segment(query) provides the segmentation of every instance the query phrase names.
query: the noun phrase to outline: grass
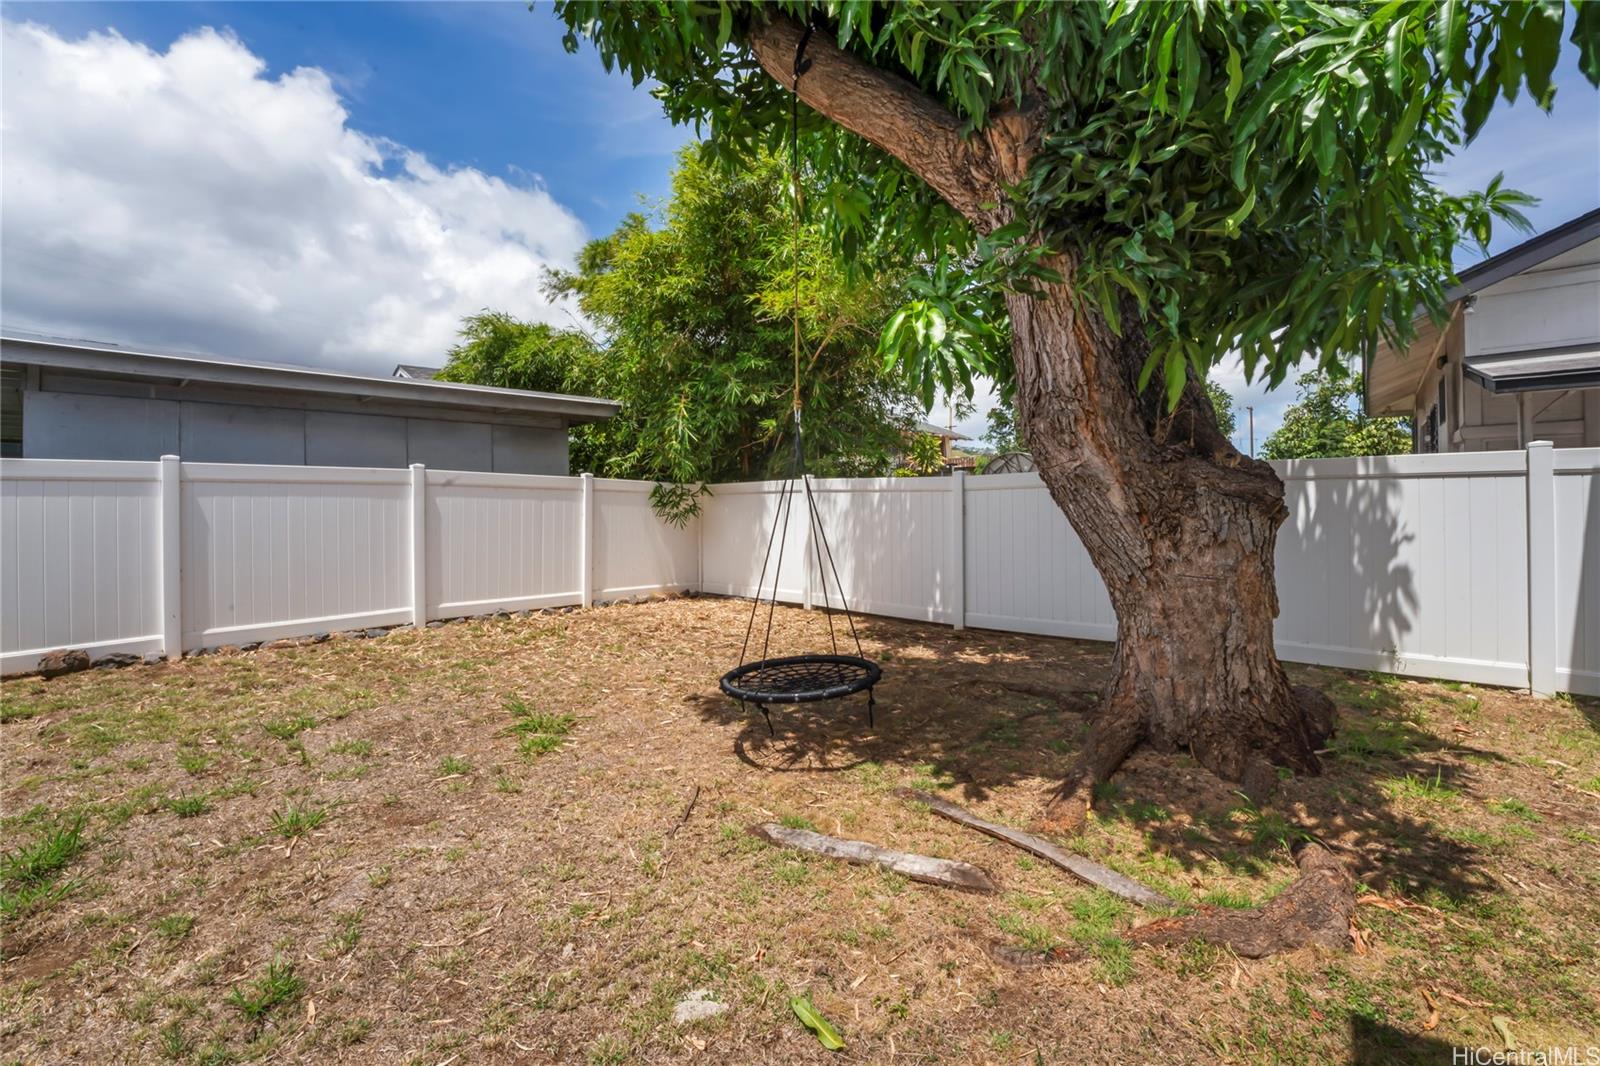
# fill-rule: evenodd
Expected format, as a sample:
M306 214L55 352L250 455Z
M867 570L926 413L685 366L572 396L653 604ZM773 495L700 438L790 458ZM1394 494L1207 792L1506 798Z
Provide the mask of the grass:
M46 910L72 893L78 886L78 881L61 881L60 876L87 846L83 838L84 820L81 815L67 824L40 829L32 842L0 855L0 920L10 923Z
M1488 803L1488 809L1494 813L1528 822L1538 822L1542 820L1541 816L1525 803L1512 797Z
M1393 798L1414 800L1431 803L1450 803L1460 796L1459 790L1443 782L1442 769L1437 769L1432 778L1409 773L1400 778L1389 778L1378 782L1381 789Z
M86 847L83 838L84 820L80 817L67 825L43 832L31 843L5 853L0 859L0 880L7 885L38 885L54 879Z
M195 926L196 918L191 914L173 914L162 918L154 923L152 930L157 936L166 941L178 941L187 937Z
M303 732L315 727L317 723L315 718L303 715L263 723L262 728L267 734L285 742L293 741Z
M234 989L224 1000L225 1004L235 1010L250 1024L258 1025L280 1007L298 1000L304 991L305 983L296 973L294 963L275 957L259 977Z
M1600 776L1595 704L1290 666L1292 679L1337 691L1342 727L1322 774L1286 777L1271 800L1249 805L1185 756L1141 751L1115 776L1082 834L1057 843L1164 891L1184 907L1259 908L1295 878L1291 848L1308 832L1335 847L1375 905L1355 909L1370 952L1310 951L1254 961L1203 943L1138 946L1129 929L1157 917L1094 891L1052 866L902 801L898 786L932 789L994 821L1026 827L1082 742L1083 716L1039 713L1039 701L988 685L999 671L1037 671L1064 688L1092 687L1107 669L1105 645L858 618L867 653L894 666L872 731L859 705L784 709L775 734L716 695L714 665L736 653L749 605L702 598L445 626L374 641L343 641L5 684L7 774L0 827L9 911L0 979L0 1059L109 1061L272 1062L687 1061L808 1061L824 1053L784 1005L800 993L839 1025L860 1062L1055 1061L1075 1048L1156 1043L1173 1062L1391 1061L1418 1047L1495 1045L1488 1018L1502 1012L1525 1047L1591 1042L1600 976L1600 831L1578 786ZM776 847L746 834L752 822L778 822L984 866L1002 890L987 899ZM709 988L730 1010L705 1032L674 1029L671 1007L694 988ZM986 955L994 945L1061 950L1047 966L1015 973ZM775 625L792 647L814 638L821 617L783 607ZM446 756L473 768L454 784L433 786ZM1443 1005L1438 1027L1424 1032L1426 987ZM183 821L170 803L200 797L209 809ZM1367 1048L1358 1041L1375 1027L1400 1047ZM76 847L52 837L82 820ZM1465 1009L1444 991L1494 1006Z
M518 751L526 757L534 757L558 750L564 743L576 722L575 716L570 714L553 714L535 710L519 697L506 700L505 709L515 719L509 730L518 738Z
M166 801L166 805L171 812L182 818L188 818L197 817L208 812L210 808L207 798L203 793L198 795L171 797Z
M463 776L472 773L472 765L468 760L455 756L445 756L439 762L438 771L441 776Z
M355 949L361 939L363 922L365 918L365 910L358 909L337 916L335 920L335 931L328 941L328 953L332 956L340 956L348 954Z
M327 810L323 808L297 806L291 803L282 810L274 813L271 822L271 827L274 832L287 839L300 837L319 827L326 820Z

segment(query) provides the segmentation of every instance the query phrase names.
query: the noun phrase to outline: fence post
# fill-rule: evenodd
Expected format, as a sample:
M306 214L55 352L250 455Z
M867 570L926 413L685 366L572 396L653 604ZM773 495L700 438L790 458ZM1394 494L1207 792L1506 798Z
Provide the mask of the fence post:
M181 560L181 468L179 455L162 455L159 462L161 630L163 655L172 661L182 657Z
M1528 623L1529 688L1536 695L1553 695L1557 688L1555 647L1556 641L1555 507L1552 441L1530 441L1526 446Z
M412 623L414 627L424 628L428 622L427 601L426 490L426 468L424 464L410 464L410 497L411 575Z
M964 504L966 471L954 470L951 477L950 510L951 534L950 575L949 588L951 623L955 630L964 630L965 612L965 585Z
M579 562L581 581L581 605L585 608L592 607L594 598L593 581L594 502L592 473L585 472L581 476L581 498L580 515Z

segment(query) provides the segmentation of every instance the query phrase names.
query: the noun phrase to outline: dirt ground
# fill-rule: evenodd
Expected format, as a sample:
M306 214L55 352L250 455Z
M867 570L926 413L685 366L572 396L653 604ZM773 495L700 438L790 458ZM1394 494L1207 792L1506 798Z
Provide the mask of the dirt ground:
M894 795L902 785L933 791L994 819L1026 827L1070 761L1085 724L1077 710L1005 686L1095 689L1108 667L1109 646L871 619L860 622L865 650L885 664L874 730L860 700L774 713L777 735L716 692L717 676L736 661L749 604L701 598L464 623L4 684L4 960L0 964L0 1060L28 1062L664 1062L1123 1062L1157 1051L1165 1062L1450 1062L1450 1045L1533 1048L1600 1043L1600 704L1316 668L1290 668L1337 699L1342 719L1323 777L1286 779L1273 803L1259 810L1179 757L1140 751L1102 796L1091 826L1068 844L1190 905L1255 906L1294 875L1287 845L1311 831L1347 858L1360 881L1359 947L1244 961L1205 945L1134 949L1119 936L1143 914L1003 844L940 820ZM766 820L982 865L1002 891L978 897L778 849L744 833ZM1082 961L1018 971L993 962L987 944L1084 947ZM817 648L826 633L820 613L778 610L773 653ZM802 994L843 1033L844 1051L826 1052L787 1005ZM700 989L728 1008L708 1021L675 1026L673 1005Z

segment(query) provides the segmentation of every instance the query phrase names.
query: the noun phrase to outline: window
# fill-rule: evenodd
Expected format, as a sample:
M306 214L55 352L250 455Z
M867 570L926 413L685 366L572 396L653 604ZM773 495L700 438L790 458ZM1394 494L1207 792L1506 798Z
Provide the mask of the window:
M1418 450L1421 453L1434 453L1438 451L1440 421L1439 416L1439 407L1435 405L1429 409L1427 416L1421 427L1421 437Z

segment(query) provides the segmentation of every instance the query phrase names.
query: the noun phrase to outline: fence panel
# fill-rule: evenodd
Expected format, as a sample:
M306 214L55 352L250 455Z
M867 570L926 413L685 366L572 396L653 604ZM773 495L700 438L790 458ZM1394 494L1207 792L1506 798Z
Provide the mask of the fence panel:
M1275 464L1285 483L1290 516L1278 536L1277 571L1280 614L1275 633L1279 654L1288 660L1496 684L1528 683L1528 614L1525 456L1522 451L1295 461Z
M1556 543L1555 634L1556 686L1559 690L1600 696L1600 449L1562 449L1554 452L1555 539Z
M409 620L409 476L406 470L189 463L182 466L182 630L185 649L273 639L319 632L398 624Z
M581 482L578 478L428 470L427 476L427 605L431 619L580 603L582 596L579 543L582 533Z
M674 527L656 516L649 501L653 482L606 479L594 480L593 550L595 595L602 599L628 599L657 593L695 589L699 583L699 521L695 518L682 527Z
M953 622L950 584L961 579L951 562L949 493L953 482L948 478L881 478L877 479L817 479L811 485L833 565L825 554L819 568L814 546L807 561L812 604L822 605L825 593L837 609L841 584L852 610L914 620ZM797 519L806 516L803 503L796 511Z
M966 622L973 626L1039 634L1103 640L1115 639L1115 616L1102 581L1080 540L1035 473L986 475L966 481Z
M777 597L781 602L800 603L805 599L807 567L805 561L807 543L804 501L784 492L785 482L754 482L714 486L713 494L703 499L701 522L701 590L708 593L738 596L756 596L759 583L762 595L771 595L775 579L778 585ZM786 526L782 514L794 504ZM765 562L765 582L760 581Z
M158 463L15 459L4 461L0 495L0 673L33 669L41 655L60 648L84 648L94 657L119 652L147 654L161 649L158 522L159 510Z

